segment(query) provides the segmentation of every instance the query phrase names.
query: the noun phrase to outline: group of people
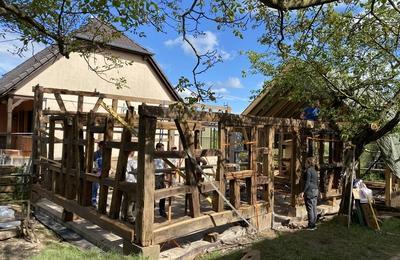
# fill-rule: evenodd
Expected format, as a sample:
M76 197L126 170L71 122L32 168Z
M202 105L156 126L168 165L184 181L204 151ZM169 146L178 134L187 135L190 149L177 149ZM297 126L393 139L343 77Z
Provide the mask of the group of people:
M133 193L124 193L121 209L121 216L123 220L133 223L136 217L136 210L133 196ZM164 159L154 159L155 173L155 188L158 189L166 188L166 182L165 173L161 170L167 168L167 166L163 160ZM128 157L125 175L125 181L131 183L137 183L137 160L135 156L135 152L131 152ZM94 172L98 175L96 176L101 176L103 163L102 162L102 157L104 142L100 141L98 144L98 148L94 155L93 161L94 163ZM93 207L97 208L97 198L99 186L99 183L92 183L92 194L91 201ZM166 218L167 216L165 208L165 198L161 198L159 202L159 215ZM164 144L158 142L155 147L156 151L164 151ZM173 146L172 150L176 150L177 148Z
M306 165L305 176L305 185L303 194L308 216L308 228L312 230L316 229L317 213L317 202L319 194L318 185L318 175L315 166L315 162L313 156L306 159L305 167ZM123 198L122 205L121 216L125 221L134 222L136 215L136 210L132 193L126 193ZM163 159L154 159L155 173L155 189L161 189L166 188L166 182L165 173L159 170L168 168ZM137 182L137 161L134 152L131 152L128 158L126 170L126 182L135 183ZM94 165L95 171L99 177L102 171L102 153L104 142L102 141L98 143L98 149L94 155ZM97 195L99 187L99 183L92 183L92 206L97 207ZM165 205L166 200L163 197L159 202L159 215L166 218L167 216ZM164 144L158 142L155 147L156 151L164 151Z

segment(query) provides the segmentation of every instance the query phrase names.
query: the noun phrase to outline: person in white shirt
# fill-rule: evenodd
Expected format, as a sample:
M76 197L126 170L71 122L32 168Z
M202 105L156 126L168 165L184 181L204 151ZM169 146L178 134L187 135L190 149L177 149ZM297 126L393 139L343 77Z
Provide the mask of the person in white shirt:
M165 174L162 172L159 173L155 172L155 188L158 189L162 189L166 187L165 182ZM165 209L165 198L161 198L159 202L159 215L166 218L167 216ZM160 169L166 169L165 164L163 160L161 159L156 159L154 160L155 170ZM164 144L160 143L156 143L156 151L164 151Z
M133 201L133 192L128 192L130 193L124 193L124 195L122 203L121 215L122 219L131 223L135 222L137 208L136 210L134 199ZM133 183L137 183L137 161L135 157L135 152L131 152L129 155L127 163L126 172L125 178L126 182Z

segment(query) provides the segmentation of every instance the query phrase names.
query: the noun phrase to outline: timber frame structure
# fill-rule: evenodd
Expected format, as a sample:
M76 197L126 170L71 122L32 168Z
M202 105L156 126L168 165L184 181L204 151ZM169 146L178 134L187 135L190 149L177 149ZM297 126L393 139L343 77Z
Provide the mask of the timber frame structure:
M139 105L137 115L130 102L141 102L137 99L121 96L46 88L35 86L34 91L34 107L33 167L33 192L40 197L45 197L64 208L63 221L73 221L74 214L86 219L97 225L122 237L124 241L124 252L129 253L133 244L139 247L156 247L166 241L217 226L242 220L227 204L221 194L225 194L238 213L259 230L271 228L274 199L274 150L278 145L274 134L283 129L292 135L293 141L291 176L292 201L294 206L301 192L301 182L302 168L307 155L304 151L307 141L306 134L312 129L322 129L326 127L321 123L302 120L234 115L225 111L213 112L201 110L201 106L189 111L186 107L172 106L167 107L161 101L159 106ZM155 170L153 159L162 159L170 166L170 158L180 158L186 161L182 172L185 184L155 190L155 171L169 172L177 169L170 168ZM155 200L185 195L188 201L189 214L173 220L155 224ZM248 169L230 172L226 166L229 150L229 136L231 132L242 132L248 149ZM178 130L183 149L179 151L155 151L156 129L166 129L170 132ZM132 193L138 211L134 226L119 220L121 202L124 194ZM218 128L218 149L200 149L198 137L198 128L211 126ZM213 156L218 158L213 177L204 179L199 174L198 168L190 159L189 154L199 157ZM128 108L126 114L122 115L127 125L122 124L108 113L98 111L102 100L110 100L115 111L119 102L126 102ZM101 134L104 142L102 174L99 178L93 172L93 157L96 133ZM130 151L138 151L137 183L129 183L125 181L125 169ZM43 94L53 94L61 110L53 111L43 109ZM78 101L76 111L66 111L61 95L76 96ZM91 207L91 183L100 183L98 209ZM82 110L83 100L87 96L95 96L99 99L89 113ZM110 175L112 149L118 150L118 158L115 174ZM57 143L62 144L62 155L61 160L54 159L54 148ZM205 202L201 199L203 194L212 197L212 205L203 211ZM55 135L55 131L62 131L63 137L58 139ZM144 100L143 102L157 104L157 100ZM119 141L115 137L115 133L121 134ZM174 141L170 137L169 146ZM246 188L241 192L241 186Z

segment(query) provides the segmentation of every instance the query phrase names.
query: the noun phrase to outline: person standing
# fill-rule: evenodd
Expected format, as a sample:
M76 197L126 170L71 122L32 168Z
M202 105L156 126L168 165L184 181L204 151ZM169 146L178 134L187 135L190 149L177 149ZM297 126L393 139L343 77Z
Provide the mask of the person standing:
M124 193L124 198L123 196L121 215L122 219L131 223L135 222L136 216L136 210L135 203L133 197L133 191L131 192ZM137 183L137 161L134 156L135 152L131 152L128 159L127 163L125 179L127 183Z
M165 176L164 172L155 172L155 189L161 189L166 188L165 181ZM161 198L159 202L159 215L166 218L167 216L165 209L165 198ZM155 166L155 170L166 169L165 164L163 160L161 159L155 159L154 162ZM156 151L164 151L164 144L160 143L156 143Z
M94 169L96 173L96 174L99 178L101 176L102 168L102 155L103 151L104 141L100 141L98 144L98 148L96 152L95 151L93 160L94 164ZM93 207L97 207L97 196L99 187L99 183L97 182L93 182L92 185L92 196L91 200L92 204Z
M316 230L317 212L317 203L319 191L318 188L318 176L317 172L315 168L315 162L313 157L308 157L305 164L306 170L306 175L304 192L303 193L307 212L308 220L308 229L312 230Z

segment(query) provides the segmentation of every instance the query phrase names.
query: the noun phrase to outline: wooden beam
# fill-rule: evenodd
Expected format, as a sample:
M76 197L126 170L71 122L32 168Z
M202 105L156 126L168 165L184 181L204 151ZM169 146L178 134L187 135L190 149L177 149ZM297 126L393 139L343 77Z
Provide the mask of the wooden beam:
M93 112L97 112L103 101L103 98L101 97L99 97L94 106L92 109Z
M160 227L155 226L154 233L154 243L156 244L161 243L166 241L184 236L188 234L215 227L224 225L230 223L236 222L242 220L234 212L229 210L230 211L223 211L215 213L206 214L196 218L192 218L181 221L168 225ZM255 213L256 211L254 206L245 206L247 207L242 207L237 211L245 218L250 218L255 217ZM263 204L257 205L258 210L258 214L265 214Z
M224 169L226 154L227 147L226 146L227 136L227 132L225 126L220 122L219 121L218 128L218 143L219 149L221 152L218 157L217 162L217 169L215 179L218 183L218 185L216 185L221 193L225 195L225 188ZM224 209L224 202L223 198L218 192L214 191L213 194L213 210L217 212L222 212Z
M24 99L20 99L18 100L12 104L12 110L13 110L25 101L27 100Z
M12 120L13 102L13 98L11 97L8 98L7 107L7 129L6 144L6 148L10 149L11 147L12 141L11 137L12 129Z
M118 159L116 171L115 176L115 186L113 190L110 208L110 212L109 214L111 218L116 219L119 217L121 207L122 197L122 192L119 188L119 182L124 181L126 177L125 174L128 159L130 151L125 151L124 147L126 143L130 142L132 137L132 133L129 129L125 127L122 133L120 145L120 149ZM129 124L131 124L133 120L133 112L132 108L129 108L126 115L125 120Z
M58 93L54 93L55 98L59 106L60 110L65 112L66 110L66 108L62 99L61 95Z
M244 170L240 171L232 172L227 172L224 174L225 178L225 180L242 179L251 178L253 176L254 170Z
M275 169L274 164L273 152L275 137L275 129L274 127L270 127L266 127L267 154L264 154L263 169L265 169L263 173L269 178L269 183L268 181L267 187L266 194L264 194L264 200L268 202L269 210L273 210L274 206L274 173Z
M111 160L112 150L111 148L103 147L102 152L102 166L101 179L107 178L109 176L109 172L111 168ZM107 203L109 187L105 185L101 184L100 187L99 191L98 212L105 215L106 211ZM104 141L106 142L112 140L113 136L114 121L110 116L106 121L106 127L104 135Z
M51 192L44 189L37 184L32 185L33 190L40 195L61 206L68 211L72 212L85 219L86 219L94 224L99 226L104 229L114 233L119 236L125 239L130 239L134 236L134 232L133 228L127 225L116 220L111 219L104 215L97 212L89 207L84 207L80 205L74 200L69 200L59 195L51 193Z
M303 128L327 128L326 124L315 121L294 119L286 118L279 118L265 117L249 116L239 115L224 113L218 113L199 111L189 111L183 112L180 110L172 108L166 108L155 106L140 105L139 108L139 114L149 116L153 116L158 118L173 119L177 119L182 118L183 113L188 120L199 121L219 122L223 122L225 126L247 126L251 127L255 125L264 125L287 126L291 126Z
M155 144L156 118L143 116L141 115L139 119L139 141L138 164L137 187L136 206L138 210L137 216L135 224L135 229L137 233L136 238L135 236L136 243L142 246L149 246L153 241L154 206L155 180L153 155Z

